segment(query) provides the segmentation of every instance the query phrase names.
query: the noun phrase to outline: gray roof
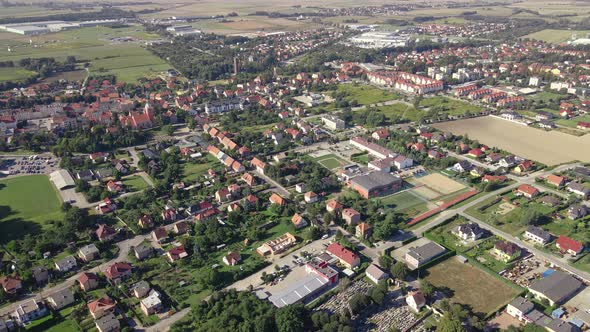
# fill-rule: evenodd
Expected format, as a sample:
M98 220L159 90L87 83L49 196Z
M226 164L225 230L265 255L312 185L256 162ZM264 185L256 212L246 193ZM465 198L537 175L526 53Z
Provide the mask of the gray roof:
M560 319L554 319L545 326L548 328L552 331L557 332L570 332L581 331L579 328L567 322Z
M583 285L581 282L565 272L556 271L544 278L535 282L529 286L529 289L539 292L557 304L562 302L577 292Z
M457 231L462 233L476 236L482 234L483 234L483 228L482 230L478 223L466 223L468 224L463 224L457 227Z
M519 296L510 303L510 305L514 307L520 311L524 314L526 314L530 312L534 309L534 304L531 302L520 296Z
M388 277L388 274L382 270L376 265L375 264L371 264L365 271L367 275L369 275L378 280L383 279Z
M420 263L427 262L440 255L446 252L446 249L438 244L433 242L430 242L420 247L410 248L407 254L412 257L419 261Z
M397 182L401 182L401 179L388 173L380 172L376 171L365 175L355 177L350 181L355 185L361 187L368 191L372 189L390 185Z
M276 307L280 308L303 300L324 288L329 282L329 280L312 273L294 283L281 292L271 296L269 299Z
M551 238L551 234L548 232L539 227L535 226L530 226L527 228L527 232L532 234L541 238L545 241L549 241Z

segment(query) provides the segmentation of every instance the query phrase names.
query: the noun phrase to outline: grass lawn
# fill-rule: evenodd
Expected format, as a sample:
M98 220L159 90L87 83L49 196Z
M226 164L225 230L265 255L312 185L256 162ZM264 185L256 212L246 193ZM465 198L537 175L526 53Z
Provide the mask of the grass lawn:
M577 268L579 269L590 273L590 254L586 254L585 256L581 258L577 261L576 262L571 264L572 265Z
M416 121L426 115L425 111L415 109L413 106L406 105L405 103L397 103L392 105L378 106L377 108L391 123L395 123L402 120Z
M0 82L7 81L12 81L14 82L19 81L23 81L34 74L34 72L26 70L26 69L15 67L17 68L0 68Z
M319 157L315 158L314 160L324 167L333 170L347 164L344 160L333 154L329 154Z
M469 112L470 113L478 113L483 110L481 107L472 105L466 102L461 101L440 96L437 96L429 98L425 98L420 102L420 106L429 108L436 106L440 106L445 108L445 111L441 113L446 113L452 116L464 115Z
M393 207L399 210L407 209L425 203L426 201L414 194L409 191L404 191L400 193L396 193L379 199L385 206Z
M577 34L578 38L582 38L586 36L590 31L586 30L577 31L573 30L564 30L547 29L538 31L525 36L523 37L537 40L544 41L552 43L558 43L565 42L571 39L573 34Z
M360 163L366 165L367 165L370 160L368 153L363 153L363 154L356 156L352 157L352 160L358 163Z
M214 157L208 154L203 158L200 159L205 162L201 163L195 163L187 162L183 164L183 169L184 175L182 180L186 182L192 182L196 180L209 170L210 168L214 168L215 164L220 164Z
M500 280L489 275L483 271L467 263L461 263L454 258L450 258L428 269L425 279L437 287L447 287L453 291L453 295L451 301L471 306L475 313L482 313L486 315L497 310L502 306L511 301L518 293L516 289L511 287Z
M555 122L556 124L565 126L573 128L576 128L578 122L590 122L590 115L584 115L580 116L574 117L570 119L557 119Z
M393 100L397 100L402 98L401 95L374 87L365 85L349 84L339 84L337 92L344 92L347 96L345 99L349 101L356 100L359 104L364 105L369 105L386 101Z
M79 327L75 324L73 320L68 319L46 330L46 332L75 332L80 331Z
M13 239L17 239L26 234L39 232L44 227L50 227L49 220L59 220L63 218L63 214L60 209L61 207L61 201L56 190L50 182L46 175L32 175L13 178L0 181L0 233L3 234L1 242L9 241Z
M149 185L141 176L137 175L134 175L127 178L123 179L122 178L123 185L124 184L128 191L133 192L143 190L149 187Z
M548 91L543 91L538 93L531 96L531 99L535 101L542 101L545 103L552 102L556 102L569 97L566 95ZM555 114L557 114L556 111L550 111ZM547 111L549 110L544 110Z

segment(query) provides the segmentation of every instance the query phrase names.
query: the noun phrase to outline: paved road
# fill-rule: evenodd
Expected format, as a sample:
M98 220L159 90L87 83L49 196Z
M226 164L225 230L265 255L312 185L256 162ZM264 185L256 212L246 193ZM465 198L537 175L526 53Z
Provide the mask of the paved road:
M284 187L280 184L272 179L266 175L256 172L256 176L257 175L262 178L268 183L272 185L276 190L283 198L287 198L290 196L290 192Z

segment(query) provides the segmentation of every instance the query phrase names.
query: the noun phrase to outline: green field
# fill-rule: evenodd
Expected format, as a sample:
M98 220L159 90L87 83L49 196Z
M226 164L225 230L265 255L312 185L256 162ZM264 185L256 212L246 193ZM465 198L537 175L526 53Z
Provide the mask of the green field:
M56 190L50 182L48 177L44 175L32 175L3 180L0 181L0 233L3 234L0 242L4 242L19 238L25 234L38 232L44 227L49 227L48 221L62 219L63 215L60 209L61 205L60 199Z
M0 82L7 81L12 81L14 82L23 81L34 74L34 72L26 70L27 69L17 68L0 68Z
M344 160L333 154L328 154L320 157L314 158L314 160L324 167L328 169L333 170L347 164Z
M188 162L183 164L183 172L184 176L183 176L182 180L186 182L192 182L197 180L211 168L215 168L216 165L221 165L219 161L208 153L204 158L201 158L207 162L199 163L192 163Z
M478 113L483 110L481 107L472 105L466 102L461 101L445 97L439 96L434 96L436 97L425 98L420 102L420 106L429 108L437 106L441 107L445 110L441 112L452 116L464 115L467 113Z
M509 286L503 282L470 264L460 262L452 257L442 262L435 265L427 270L427 276L424 278L436 287L447 287L453 291L452 302L459 303L471 306L474 313L482 313L485 315L500 309L500 307L511 301L518 293L516 289Z
M128 192L134 192L146 189L150 186L149 185L141 176L137 175L134 175L127 178L122 179L122 182L126 188Z
M576 128L578 122L589 122L590 124L590 115L583 115L581 116L576 117L569 119L557 119L555 122L556 124L565 126L567 127Z
M377 108L391 123L395 123L401 121L401 120L416 121L420 119L427 114L426 112L416 109L412 106L407 105L403 103L397 103L392 105L378 106Z
M337 91L339 92L343 92L347 95L345 99L349 101L356 100L358 104L365 105L369 105L386 101L395 100L401 99L401 95L374 87L365 85L347 84L339 84Z
M142 77L149 76L171 68L165 61L152 54L142 46L141 41L157 39L157 35L146 33L142 27L132 26L128 27L116 28L102 27L86 28L38 36L21 36L16 34L0 33L0 57L4 60L12 60L17 61L23 58L53 57L62 60L71 55L82 61L87 61L91 63L89 69L91 73L102 74L115 74L120 81L133 82ZM124 43L116 43L108 40L115 37L132 37L138 40ZM13 51L8 52L9 45Z
M585 38L590 31L588 30L563 30L545 29L525 36L522 38L527 38L539 40L552 43L561 43L570 40L573 34L577 34L577 38Z

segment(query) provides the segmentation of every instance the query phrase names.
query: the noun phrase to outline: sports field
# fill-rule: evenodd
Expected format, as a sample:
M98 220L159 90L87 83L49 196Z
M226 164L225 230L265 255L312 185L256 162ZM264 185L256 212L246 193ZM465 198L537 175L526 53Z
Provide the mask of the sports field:
M415 177L415 181L422 184L431 189L441 194L446 195L450 194L465 188L465 185L451 179L439 173L433 173L422 177L416 178ZM435 196L431 198L436 198Z
M470 119L446 122L436 124L432 126L443 131L461 135L467 134L472 139L476 139L481 143L500 148L525 158L531 159L550 166L577 160L590 163L590 154L581 151L590 151L590 134L579 137L555 131L545 131L492 117L481 117Z
M467 263L462 263L452 257L427 269L427 276L424 278L436 287L447 287L454 293L450 301L471 306L475 313L479 313L488 314L497 310L502 306L511 301L518 293L516 289L491 276L477 268Z
M333 154L327 154L313 159L324 167L329 169L332 170L336 169L347 164L347 162L337 156Z
M413 217L428 210L428 200L425 199L415 194L411 191L405 191L387 196L379 199L384 205L406 214L410 217Z
M0 180L0 235L0 243L21 237L25 234L38 232L43 227L48 226L48 221L53 220L60 220L63 216L61 209L61 202L57 192L46 175L32 175L3 180Z

